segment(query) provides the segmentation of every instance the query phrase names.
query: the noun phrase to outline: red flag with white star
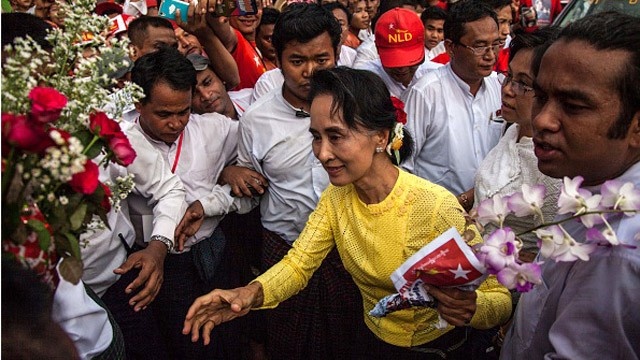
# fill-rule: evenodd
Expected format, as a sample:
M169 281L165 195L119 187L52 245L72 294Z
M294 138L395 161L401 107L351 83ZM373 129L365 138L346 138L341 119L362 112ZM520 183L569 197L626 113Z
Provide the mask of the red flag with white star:
M484 278L485 270L476 257L472 250L464 241L456 229L453 227L426 245L403 263L391 276L395 287L401 293L410 288L414 281L420 279L426 284L442 287L473 285L478 285Z

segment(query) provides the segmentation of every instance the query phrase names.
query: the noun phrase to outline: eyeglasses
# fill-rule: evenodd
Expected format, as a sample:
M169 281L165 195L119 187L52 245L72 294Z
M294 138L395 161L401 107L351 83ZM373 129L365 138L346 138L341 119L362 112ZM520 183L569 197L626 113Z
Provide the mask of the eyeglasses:
M511 88L513 92L514 92L516 96L521 96L529 92L534 91L533 87L527 85L521 82L514 80L512 75L508 74L503 78L499 75L500 82L503 88L510 84L511 84Z
M503 44L499 43L495 43L491 45L487 46L469 46L461 43L457 43L460 45L470 50L476 56L480 57L485 55L491 50L497 56L499 52L503 46Z

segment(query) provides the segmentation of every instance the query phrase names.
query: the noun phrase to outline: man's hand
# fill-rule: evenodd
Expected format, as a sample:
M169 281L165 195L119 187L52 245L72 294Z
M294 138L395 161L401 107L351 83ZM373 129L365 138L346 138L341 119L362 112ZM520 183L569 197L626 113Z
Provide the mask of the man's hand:
M134 307L134 311L139 311L149 305L156 297L161 287L163 281L164 261L167 254L167 249L166 245L159 241L151 241L145 249L136 252L130 255L125 263L118 268L114 270L114 273L121 275L126 273L134 268L140 269L139 275L125 289L125 294L131 294L141 286L145 285L138 293L129 300L129 304Z
M477 307L476 303L477 295L475 291L465 291L455 288L440 288L430 285L426 287L427 292L438 300L438 305L437 310L442 318L450 324L454 326L465 326L469 324L476 311Z
M186 335L190 333L192 342L198 342L200 335L200 328L202 328L202 336L204 341L204 345L208 345L210 341L210 334L214 327L226 322L247 314L252 307L256 307L262 305L263 299L263 291L260 283L254 282L244 287L228 290L217 289L196 299L188 311L186 316L182 333Z
M253 195L250 188L253 188L258 194L262 195L268 185L267 179L259 173L248 168L231 165L225 168L221 173L219 182L223 185L228 183L231 187L233 192L237 197L242 197L244 196L251 197L255 196Z
M184 242L190 237L194 235L200 228L205 218L204 210L200 201L196 199L187 209L182 219L176 228L174 236L177 246L177 251L181 252L184 248Z

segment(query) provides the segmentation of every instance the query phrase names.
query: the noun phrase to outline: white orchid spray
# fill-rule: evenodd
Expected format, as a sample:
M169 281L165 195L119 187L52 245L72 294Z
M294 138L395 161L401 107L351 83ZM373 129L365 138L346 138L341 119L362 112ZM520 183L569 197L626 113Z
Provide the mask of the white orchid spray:
M484 242L475 247L477 257L489 272L496 275L498 281L510 289L515 289L520 292L526 292L541 282L541 261L525 263L519 259L519 252L522 247L521 235L533 232L538 239L541 257L558 262L588 261L591 254L600 246L637 246L629 241L623 242L618 238L608 219L615 216L632 216L640 213L640 189L635 188L633 183L626 183L616 180L606 181L600 188L600 194L595 194L580 187L584 180L580 175L572 179L565 177L558 201L558 215L565 216L548 222L544 218L541 210L546 190L543 185L531 186L524 184L521 191L504 197L496 196L482 201L477 209L473 210L471 216L478 224L480 228L490 223L499 228L484 236ZM517 234L503 224L508 215L519 217L535 215L542 219L542 224ZM587 230L584 242L577 241L563 226L566 222L580 222ZM630 241L640 240L637 236Z

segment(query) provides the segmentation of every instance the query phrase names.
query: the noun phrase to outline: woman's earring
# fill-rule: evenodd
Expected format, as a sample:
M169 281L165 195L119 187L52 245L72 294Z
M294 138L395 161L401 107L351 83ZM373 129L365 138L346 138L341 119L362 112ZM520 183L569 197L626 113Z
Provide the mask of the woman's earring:
M377 146L375 150L376 152L377 153L381 153L385 150L384 149L382 146L378 146L378 148Z

